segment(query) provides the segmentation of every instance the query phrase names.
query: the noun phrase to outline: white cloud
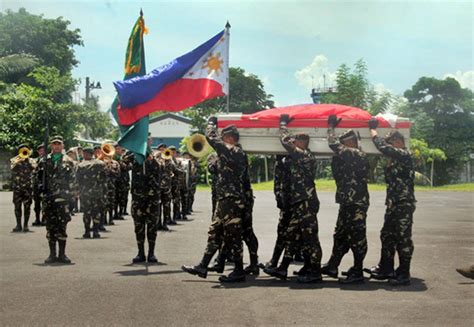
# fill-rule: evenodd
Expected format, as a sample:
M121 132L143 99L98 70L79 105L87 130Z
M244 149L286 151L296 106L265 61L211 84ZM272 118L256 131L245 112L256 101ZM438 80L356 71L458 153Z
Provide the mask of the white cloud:
M335 85L336 77L336 72L330 72L328 66L328 59L324 55L320 54L315 56L313 60L308 66L304 67L300 70L296 71L294 75L300 85L309 90L313 88L320 88L327 87Z
M470 70L472 71L461 72L463 71L458 71L454 74L445 74L444 79L448 77L451 77L457 80L460 84L462 88L468 88L472 90L474 90L474 71Z
M104 112L109 110L110 106L111 106L113 101L115 97L113 95L107 94L103 94L99 96L99 106L100 110Z

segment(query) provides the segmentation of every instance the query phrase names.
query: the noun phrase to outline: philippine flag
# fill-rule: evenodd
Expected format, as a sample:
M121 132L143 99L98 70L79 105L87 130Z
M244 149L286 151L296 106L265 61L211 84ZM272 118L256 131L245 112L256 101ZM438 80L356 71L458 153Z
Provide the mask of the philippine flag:
M206 42L190 52L154 70L149 74L126 80L114 82L120 101L117 111L120 125L130 125L153 112L158 111L180 111L208 99L228 94L229 82L228 66L229 38L228 29L225 29Z

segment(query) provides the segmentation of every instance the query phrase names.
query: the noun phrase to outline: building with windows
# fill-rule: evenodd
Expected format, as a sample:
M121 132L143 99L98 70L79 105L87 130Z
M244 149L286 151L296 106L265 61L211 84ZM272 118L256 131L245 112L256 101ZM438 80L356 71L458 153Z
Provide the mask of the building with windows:
M149 131L153 140L153 147L154 147L161 143L165 143L168 147L172 145L176 146L176 148L179 148L181 140L185 137L191 135L191 119L178 114L172 113L165 113L165 114L151 118L149 122Z

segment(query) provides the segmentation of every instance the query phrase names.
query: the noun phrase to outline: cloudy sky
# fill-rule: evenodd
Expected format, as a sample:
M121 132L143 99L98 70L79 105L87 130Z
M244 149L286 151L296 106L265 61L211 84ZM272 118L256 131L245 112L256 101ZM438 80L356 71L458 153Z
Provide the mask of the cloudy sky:
M76 47L76 55L80 62L73 72L74 78L90 78L101 83L104 89L92 91L98 96L103 110L110 105L115 94L112 81L123 78L123 64L127 39L142 7L149 34L145 36L146 66L149 71L189 51L222 30L227 20L231 23L230 63L260 77L268 93L273 94L277 106L312 102L309 96L311 87L322 87L325 74L327 86L331 85L336 70L343 62L351 66L361 57L367 63L370 82L379 89L385 89L400 95L422 76L441 78L453 76L465 87L474 88L473 57L473 5L471 1L304 1L252 1L248 0L230 1L225 0L203 1L135 1L131 0L87 1L0 0L0 10L26 8L29 12L50 18L63 17L71 22L71 28L80 28L85 47ZM78 95L84 97L84 82L78 88Z

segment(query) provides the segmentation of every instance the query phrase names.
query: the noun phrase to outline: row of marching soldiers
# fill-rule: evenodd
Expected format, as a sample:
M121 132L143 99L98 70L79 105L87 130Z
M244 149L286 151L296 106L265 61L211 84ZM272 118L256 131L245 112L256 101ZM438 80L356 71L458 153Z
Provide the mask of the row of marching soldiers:
M194 161L180 159L175 148L171 147L166 150L170 152L170 156L164 156L165 144L160 145L156 151L148 150L149 158L140 166L132 154L127 153L117 144L106 143L101 146L86 148L76 147L65 152L63 138L58 135L50 139L50 153L44 157L45 146L39 145L36 149L39 156L35 159L31 158L32 149L26 143L19 146L18 155L11 159L13 200L17 225L12 232L29 232L28 224L33 200L36 219L33 226L46 225L50 254L44 263L71 263L65 252L67 236L66 227L80 204L85 229L84 238L100 238L100 231L106 231L104 225L114 225L114 220L121 220L127 213L127 205L130 188L130 171L132 171L132 215L134 219L139 255L134 261L144 261L143 247L144 237L142 218L150 213L149 219L153 222L148 229L150 263L155 261L154 246L157 229L168 230L167 224L176 224L176 219L185 219L191 212L197 181L197 167ZM137 203L143 202L143 195L156 205L156 210L139 207ZM150 160L159 168L153 170L153 176L149 179L146 169ZM173 203L173 216L171 216L171 203ZM58 243L59 251L55 251Z
M388 281L394 285L406 285L410 283L410 263L414 247L411 237L411 232L415 208L413 159L405 146L403 135L395 129L384 138L379 137L377 132L378 120L372 118L368 124L373 143L380 152L389 158L385 173L387 185L386 211L380 237L382 242L381 257L378 265L368 269L362 266L367 252L366 219L369 204L368 179L369 165L366 153L359 147L357 134L350 129L337 138L335 130L341 119L334 115L328 117L328 146L333 151L332 170L336 185L336 201L340 207L335 229L332 253L326 264L321 265L322 253L318 235L318 214L320 205L315 186L316 159L309 149L309 135L304 133L292 135L286 126L292 119L284 113L280 118L281 144L288 153L277 157L275 169L274 191L280 215L275 246L271 260L265 266L257 263L258 242L253 232L251 215L253 198L248 179L248 160L239 143L239 134L235 126L231 125L222 129L221 136L217 135L217 117L211 117L208 122L207 140L217 153L213 194L216 200L212 223L209 229L207 245L200 263L193 266L182 266L183 271L206 279L208 271L224 272L225 256L230 256L236 266L229 275L218 278L222 282L243 282L248 274L259 275L259 267L268 275L281 279L287 279L289 265L298 254L303 254L304 266L294 273L299 283L317 283L322 281L322 275L337 278L339 266L345 254L351 249L354 259L352 267L342 274L341 283L350 284L364 282L363 271L369 273L371 278ZM247 244L250 254L250 265L244 269L242 259L242 239ZM214 266L209 267L212 257L220 249L220 254ZM395 252L399 257L399 268L394 269Z

